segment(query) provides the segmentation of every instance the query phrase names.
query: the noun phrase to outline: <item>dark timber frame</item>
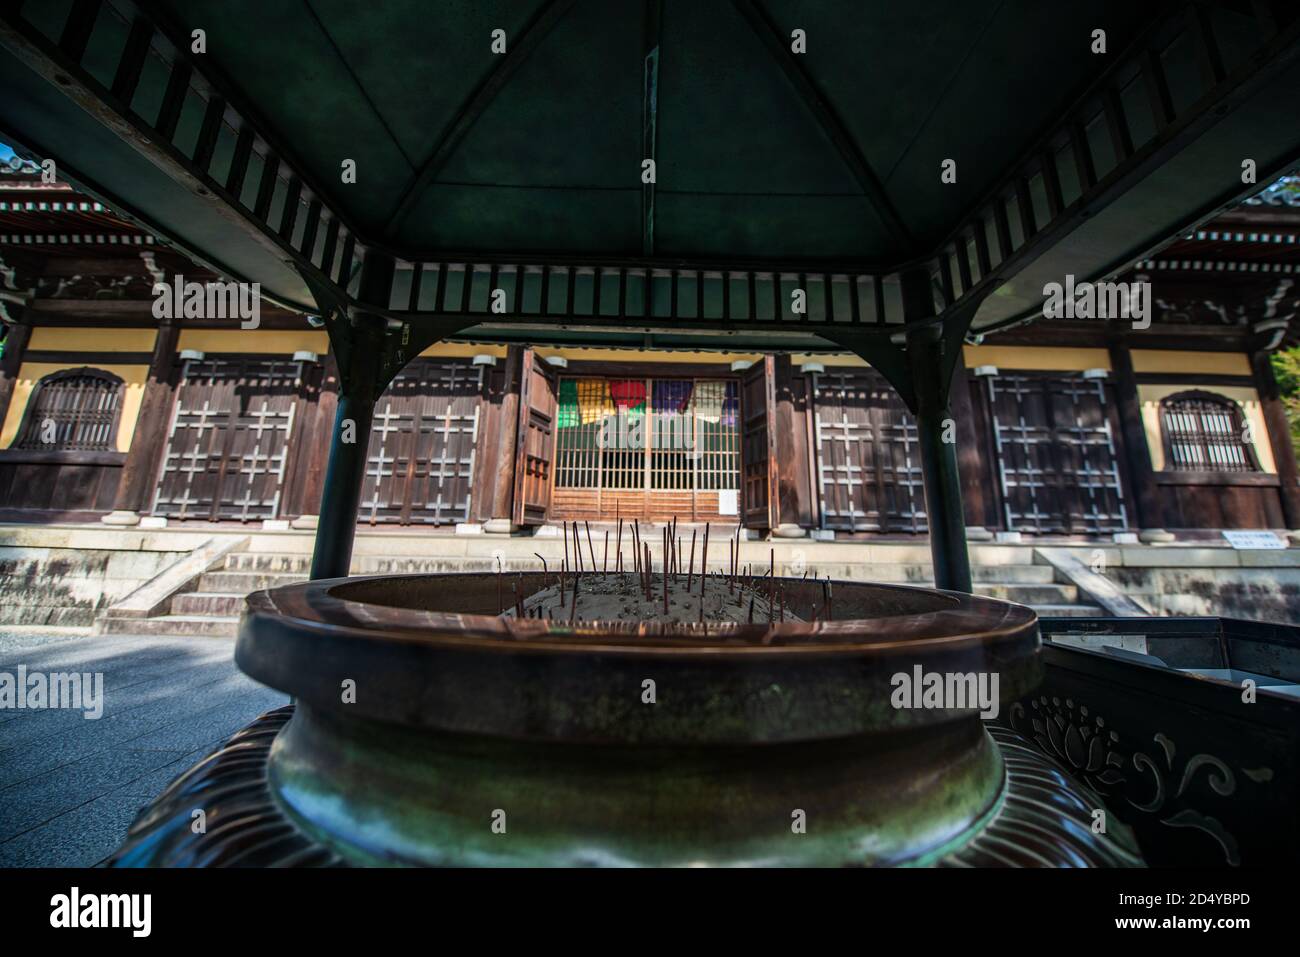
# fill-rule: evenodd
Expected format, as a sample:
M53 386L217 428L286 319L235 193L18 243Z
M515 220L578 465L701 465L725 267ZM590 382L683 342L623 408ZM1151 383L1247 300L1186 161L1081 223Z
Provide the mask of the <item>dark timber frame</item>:
M268 299L324 318L339 365L341 386L312 574L315 578L347 574L373 403L399 369L429 344L461 333L526 342L535 323L568 323L574 342L612 334L740 332L747 348L849 348L878 368L919 421L936 582L942 587L970 590L955 449L945 438L950 382L966 336L1027 320L1026 296L989 297L1018 275L1022 289L1038 281L1032 269L1075 231L1090 228L1100 212L1250 97L1263 81L1300 57L1300 20L1268 0L1253 3L1255 54L1231 73L1225 68L1213 20L1200 3L1173 3L1131 47L1115 55L1088 90L1009 170L936 249L919 251L868 162L785 44L784 36L761 3L738 0L735 4L843 158L901 250L899 262L679 261L655 255L654 184L642 190L642 255L639 259L398 249L387 245L422 184L431 180L495 95L572 2L543 4L499 66L465 103L405 189L396 213L378 236L361 236L331 204L286 143L206 57L192 55L186 32L155 4L139 2L130 28L119 37L106 28L100 0L78 0L61 36L51 41L28 17L36 3L8 4L0 15L0 44L232 225L276 269L279 287L179 238L102 187L93 168L61 163L60 173L218 272L243 281L261 280ZM1177 36L1193 43L1208 92L1194 102L1176 104L1158 50ZM656 142L660 0L648 0L644 28L643 150L653 159ZM1150 93L1155 131L1139 144L1118 91L1137 72ZM151 56L168 72L167 92L156 118L149 121L131 107L146 61ZM1087 279L1113 274L1158 243L1152 239L1139 249L1105 242L1115 259L1087 264ZM198 140L182 149L175 136L182 109L195 94L205 103ZM116 49L118 66L110 82L100 82L85 63L91 45ZM1085 130L1102 117L1115 155L1102 176ZM213 171L218 136L225 127L237 131L232 161L219 179ZM10 138L33 155L60 155L60 148L6 129ZM1208 216L1236 195L1210 196L1180 229ZM1062 190L1062 165L1069 163L1079 192L1071 201ZM789 291L805 289L811 308L791 314ZM244 189L254 152L262 172L255 189ZM493 309L493 290L504 290L510 308L503 314Z

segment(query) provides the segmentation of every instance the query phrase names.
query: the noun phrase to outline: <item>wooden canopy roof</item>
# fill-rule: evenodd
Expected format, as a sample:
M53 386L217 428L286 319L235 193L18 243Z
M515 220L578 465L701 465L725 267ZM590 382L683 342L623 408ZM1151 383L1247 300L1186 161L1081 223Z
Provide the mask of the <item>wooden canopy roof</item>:
M1300 10L1285 2L1169 3L912 0L908 4L785 0L541 0L467 3L225 0L27 0L0 12L0 130L31 155L56 157L62 173L203 262L294 308L333 316L357 306L360 263L371 250L398 261L386 301L368 303L409 341L459 328L507 339L683 342L705 336L744 348L805 347L832 342L881 356L899 342L904 320L939 323L948 342L1040 311L1043 284L1070 272L1082 280L1115 273L1258 187L1241 180L1247 158L1261 183L1300 160ZM924 272L930 303L903 296L902 275ZM807 292L807 313L790 309L794 290ZM344 182L344 162L355 161L356 183ZM495 289L504 291L505 312L493 310Z

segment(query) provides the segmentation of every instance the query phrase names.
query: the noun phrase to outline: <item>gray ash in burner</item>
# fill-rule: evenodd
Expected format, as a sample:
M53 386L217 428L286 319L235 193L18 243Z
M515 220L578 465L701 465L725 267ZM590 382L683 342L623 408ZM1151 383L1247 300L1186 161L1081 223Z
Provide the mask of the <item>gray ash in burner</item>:
M667 612L665 608L663 574L655 573L650 576L649 599L643 577L636 573L597 573L578 575L575 600L575 576L565 576L562 600L558 579L522 601L524 617L544 620L585 622L598 621L672 623L760 623L804 620L783 606L779 590L769 605L766 579L749 580L739 576L732 580L722 576L710 576L705 580L702 598L700 576L692 576L688 587L686 574L670 575L667 585ZM512 619L519 617L515 605L510 605L501 616Z

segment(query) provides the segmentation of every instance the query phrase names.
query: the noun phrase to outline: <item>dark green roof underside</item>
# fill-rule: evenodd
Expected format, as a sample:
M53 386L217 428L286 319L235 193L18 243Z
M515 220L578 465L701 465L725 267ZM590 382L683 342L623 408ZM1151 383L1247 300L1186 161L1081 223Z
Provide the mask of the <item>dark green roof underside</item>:
M663 0L659 45L652 259L690 265L741 263L898 265L934 251L1110 62L1088 50L1092 30L1104 27L1112 55L1128 46L1162 5L1131 0L906 0L763 0L775 40L768 43L744 3ZM275 145L360 235L406 258L459 261L459 255L541 263L567 256L592 262L647 255L642 184L646 3L641 0L574 0L570 3L311 0L157 0L143 4L184 36L199 26L207 32L206 66L272 133ZM1300 69L1292 60L1218 121L1152 164L1151 171L1078 224L986 300L976 318L977 329L1041 306L1041 285L1068 272L1091 278L1119 267L1241 193L1240 159L1255 158L1262 177L1300 159ZM151 160L15 57L0 55L0 129L31 150L55 157L88 188L219 269L263 284L263 290L292 305L313 309L311 294L283 254L180 185ZM491 32L500 27L516 49L537 21L536 45L450 149L447 138L476 92L503 63L489 48ZM1210 8L1229 70L1252 49L1248 17L1228 4ZM773 52L797 28L807 31L808 53L795 61L826 108L820 118ZM158 115L166 69L149 59L131 105L140 116ZM83 61L101 83L111 85L116 54L92 45ZM198 138L202 105L183 111L174 143L184 153ZM42 0L31 17L61 25L73 0ZM214 170L226 169L234 137L227 128L216 145ZM344 186L338 175L344 158L357 161L358 183ZM959 164L956 184L940 183L940 163L949 157ZM1196 82L1171 76L1175 101ZM258 169L250 168L242 202L256 189ZM840 143L827 131L826 114L843 129ZM435 155L441 160L432 176L419 175ZM864 175L880 183L879 197L864 186Z
M885 4L775 0L765 5L786 38L795 27L808 31L809 53L799 61L832 106L919 243L914 251L898 248L845 163L749 24L730 3L665 0L659 82L655 253L684 258L838 259L895 262L938 241L1097 70L1099 60L1087 50L1091 28L1105 27L1113 50L1122 48L1144 18L1144 4L918 0ZM315 0L303 5L244 0L166 2L181 23L207 29L210 58L241 85L363 234L382 234L402 193L469 97L502 59L489 51L490 32L499 26L513 43L540 3ZM563 15L478 119L434 180L421 190L393 243L401 250L554 252L641 255L642 0L579 0ZM356 158L360 173L356 188L339 184L340 160ZM944 158L960 161L956 186L938 182Z

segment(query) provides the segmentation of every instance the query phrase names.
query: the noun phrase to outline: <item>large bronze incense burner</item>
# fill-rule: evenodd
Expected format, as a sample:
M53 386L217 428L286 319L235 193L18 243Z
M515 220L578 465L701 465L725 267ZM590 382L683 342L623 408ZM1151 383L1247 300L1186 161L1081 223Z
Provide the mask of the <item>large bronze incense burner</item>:
M297 707L267 716L174 784L137 820L116 864L669 865L1136 864L1121 824L1101 836L1090 829L1099 801L1007 732L984 724L973 701L965 708L899 706L897 675L995 675L998 701L1011 702L1040 682L1039 640L1034 612L1012 603L929 589L836 582L830 620L825 582L711 580L710 587L739 596L745 588L773 598L769 622L561 620L528 612L557 584L554 574L458 574L325 580L250 595L235 656L246 674L294 696ZM623 588L628 601L693 601L699 586L670 595L660 575L628 574L584 575L586 589ZM195 807L206 812L207 832L196 836L190 826Z

